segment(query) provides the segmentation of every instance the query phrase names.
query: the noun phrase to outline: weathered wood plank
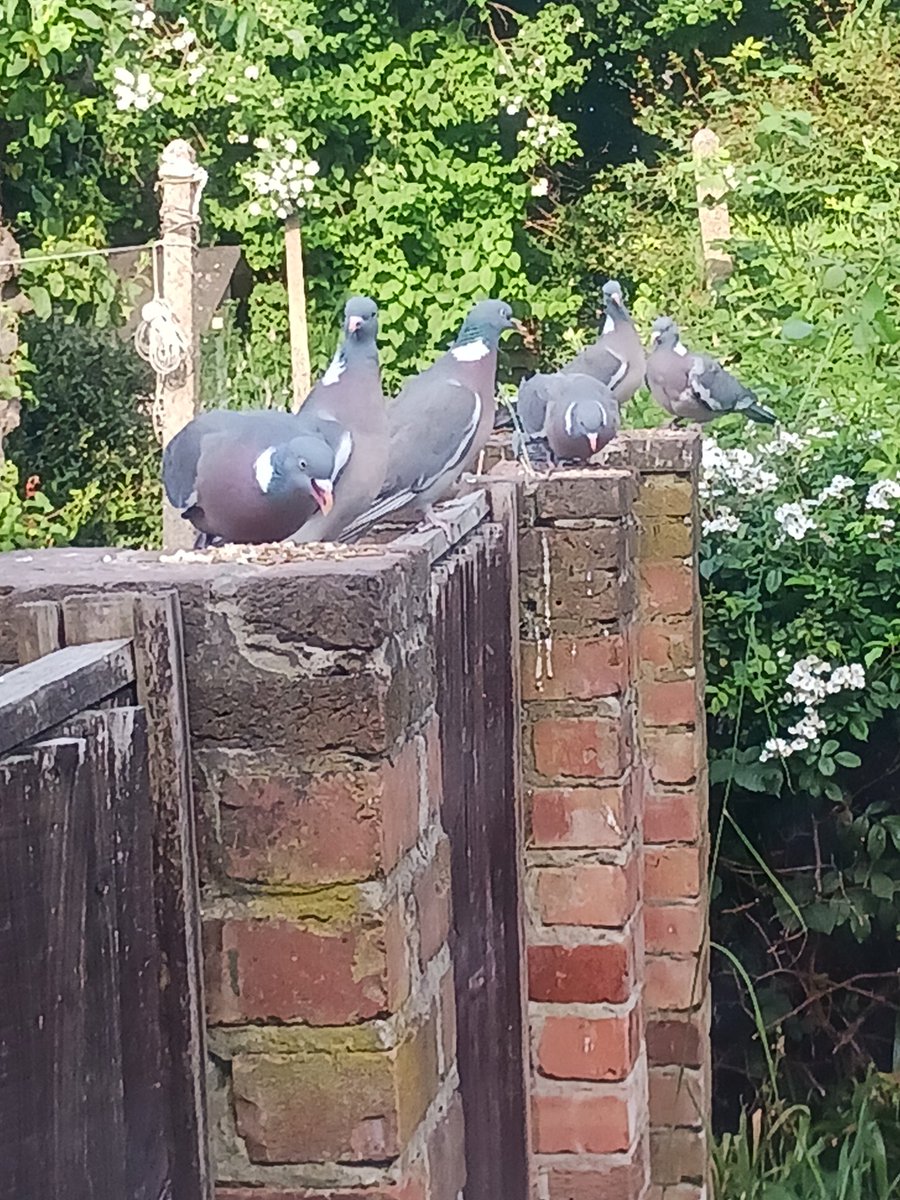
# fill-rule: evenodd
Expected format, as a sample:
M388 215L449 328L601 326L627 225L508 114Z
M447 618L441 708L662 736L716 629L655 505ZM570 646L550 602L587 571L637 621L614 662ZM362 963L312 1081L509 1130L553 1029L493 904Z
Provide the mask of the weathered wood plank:
M12 671L0 678L0 753L4 753L38 736L47 729L64 721L84 708L93 706L134 680L135 672L131 645L127 640L119 639L82 646L66 647Z
M36 601L19 605L16 610L16 627L18 659L20 665L26 665L61 648L63 644L61 633L61 608L55 601Z
M65 597L62 602L62 613L65 645L80 645L112 638L132 638L134 634L134 609L135 593L95 593L75 594Z
M489 510L487 496L482 489L435 507L445 529L423 523L415 527L414 531L393 539L394 544L423 550L427 553L429 562L433 563L445 555L481 522L487 515Z
M149 773L154 813L154 868L157 926L164 969L161 1002L162 1035L168 1070L172 1138L170 1144L173 1196L202 1200L212 1196L212 1175L209 1153L205 1086L206 1054L201 954L199 885L180 604L175 590L159 594L134 597L134 643L139 702L147 712Z

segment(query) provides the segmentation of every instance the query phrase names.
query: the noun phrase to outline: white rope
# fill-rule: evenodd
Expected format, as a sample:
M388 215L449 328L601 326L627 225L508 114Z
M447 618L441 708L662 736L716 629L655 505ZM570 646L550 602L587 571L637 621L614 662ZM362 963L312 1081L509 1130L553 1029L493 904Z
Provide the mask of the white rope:
M18 268L27 267L33 264L43 264L66 260L71 260L95 256L103 256L107 257L117 254L152 249L160 243L154 241L147 243L115 247L95 248L86 248L74 251L21 256L17 258L0 259L0 268L4 267L13 266Z
M158 257L160 248L156 246L152 256L152 277L153 297L141 309L141 318L134 335L134 346L138 355L150 364L158 377L164 379L178 372L186 362L189 354L188 342L170 307L161 294Z

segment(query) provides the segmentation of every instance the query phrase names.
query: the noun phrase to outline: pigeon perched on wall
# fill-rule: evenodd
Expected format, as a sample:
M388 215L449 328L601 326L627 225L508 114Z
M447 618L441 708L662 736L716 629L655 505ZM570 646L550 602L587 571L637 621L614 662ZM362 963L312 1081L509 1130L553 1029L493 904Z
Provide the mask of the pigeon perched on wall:
M610 388L590 375L575 373L535 374L523 382L518 389L517 411L525 434L529 440L538 439L548 444L551 460L556 464L587 461L617 434L620 422L619 406Z
M163 454L163 481L168 499L199 532L198 547L220 542L259 543L284 540L317 512L326 513L332 508L335 484L349 455L349 436L335 423L273 410L249 411L216 410L200 414L171 439Z
M654 398L664 410L672 415L674 425L682 421L704 423L728 413L739 412L759 423L774 425L777 419L773 412L758 402L755 395L712 358L690 352L681 341L679 327L671 317L661 316L655 320L652 329L652 350L647 363L647 384Z
M621 407L628 402L644 382L646 358L639 334L624 303L621 286L618 281L610 280L603 287L605 321L599 338L583 350L561 370L565 373L580 373L592 376L610 389Z
M510 327L522 331L520 323L514 319L509 305L499 299L477 302L467 315L458 335L446 353L428 369L407 382L388 409L390 444L388 467L381 494L359 519L345 528L344 536L349 539L359 536L366 528L403 508L441 525L431 507L445 497L464 472L471 469L492 432L495 410L497 353L500 335Z
M368 508L384 484L388 455L388 425L382 389L377 347L378 309L374 301L361 295L347 300L341 343L329 367L302 404L299 415L336 422L349 436L349 456L341 473L340 486L335 489L333 508L315 513L302 527L292 531L294 542L337 540L343 528Z

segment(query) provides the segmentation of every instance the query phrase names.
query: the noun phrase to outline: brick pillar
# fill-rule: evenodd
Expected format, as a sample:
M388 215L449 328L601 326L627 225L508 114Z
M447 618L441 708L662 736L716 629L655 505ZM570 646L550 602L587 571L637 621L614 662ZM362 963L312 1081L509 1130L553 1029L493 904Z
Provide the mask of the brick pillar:
M633 659L636 590L635 533L632 508L637 488L631 471L564 471L525 484L521 514L520 559L524 770L530 813L525 885L528 913L529 1008L532 1058L533 1175L539 1200L641 1200L647 1191L647 1066L642 1008L643 961L640 790L635 763L636 694Z
M434 705L434 670L428 646L428 573L421 560L370 559L329 598L336 605L323 636L321 607L291 613L274 591L243 598L239 620L231 619L244 651L228 671L227 695L220 698L235 719L223 722L220 708L192 713L200 794L209 817L205 934L218 1200L350 1200L455 1200L464 1183L463 1131L455 1053L455 1006L448 938L450 917L449 845L441 823L440 754Z
M697 434L661 431L651 434L633 433L623 439L622 456L640 476L641 486L635 509L639 525L639 595L638 684L644 820L646 981L645 986L649 1080L652 1200L699 1200L706 1195L708 1152L706 1142L710 1100L708 866L709 851L701 607L698 586L697 553L698 542L697 481L700 442Z

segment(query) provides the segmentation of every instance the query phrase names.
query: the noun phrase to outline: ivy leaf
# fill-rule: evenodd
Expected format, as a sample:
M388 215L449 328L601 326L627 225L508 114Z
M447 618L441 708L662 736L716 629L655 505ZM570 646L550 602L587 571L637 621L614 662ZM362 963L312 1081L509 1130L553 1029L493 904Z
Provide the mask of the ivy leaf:
M872 892L877 898L885 900L892 900L894 895L895 886L893 880L885 874L878 872L874 872L871 877L869 883Z
M39 285L34 285L28 289L27 294L33 306L35 315L39 320L46 320L50 315L52 311L52 302L50 294L47 289Z

